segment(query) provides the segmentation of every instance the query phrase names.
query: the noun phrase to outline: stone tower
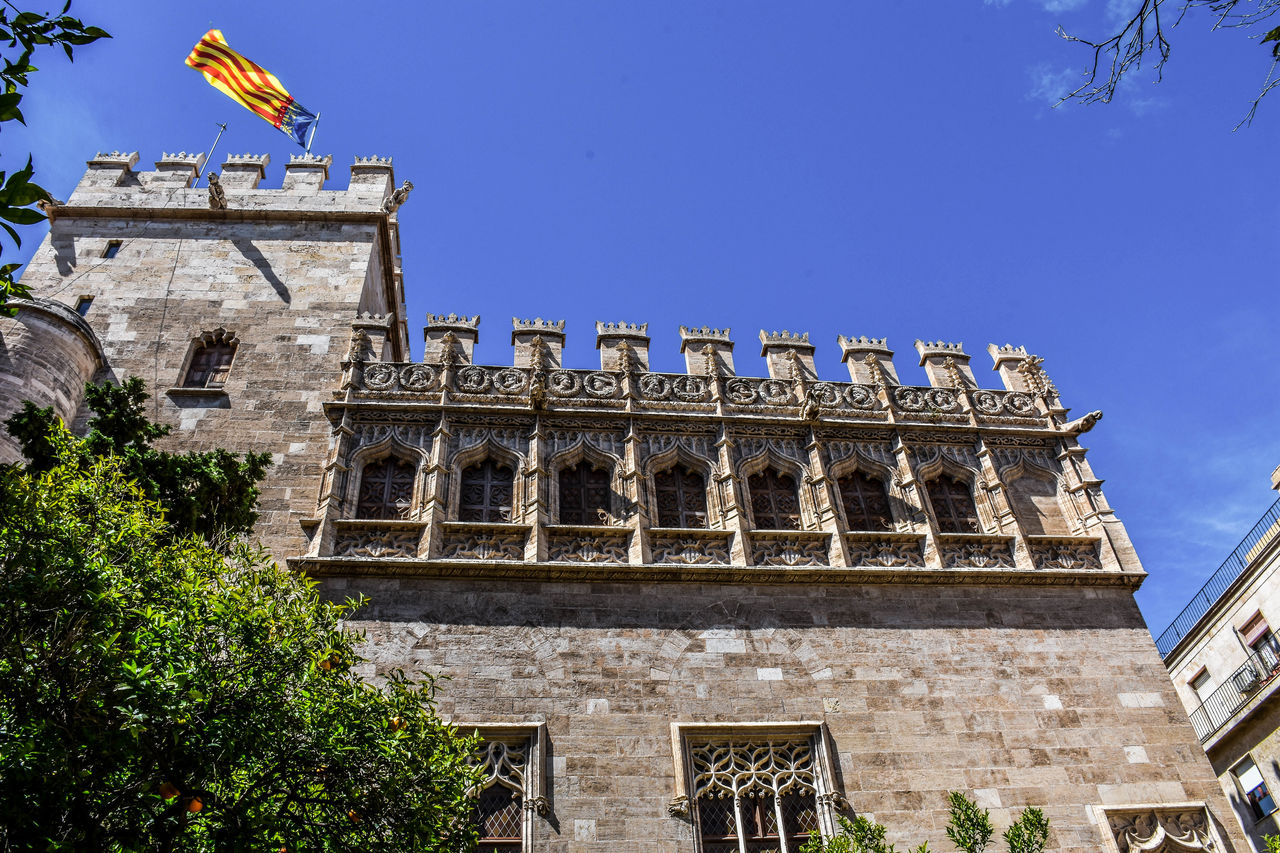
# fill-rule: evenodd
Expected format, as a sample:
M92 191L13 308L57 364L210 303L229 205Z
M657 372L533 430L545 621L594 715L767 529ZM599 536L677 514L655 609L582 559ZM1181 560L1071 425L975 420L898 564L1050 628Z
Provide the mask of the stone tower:
M679 327L684 373L651 372L648 323L597 323L598 368L567 365L563 320L513 319L509 363L477 365L478 315L428 314L424 361L408 360L395 211L402 201L387 160L357 160L347 190L324 190L328 158L294 158L281 189L259 189L266 157L230 157L215 190L192 187L199 156L164 156L153 172L133 172L136 155L97 156L25 274L37 298L0 329L10 364L0 407L29 396L75 419L83 377L141 375L155 391L155 416L175 426L174 447L269 451L277 458L265 484L259 535L278 558L317 578L334 598L365 594L371 677L395 667L450 676L440 689L441 711L482 738L490 783L478 797L486 851L796 852L808 832L832 832L839 814L868 813L890 827L893 840L945 849L946 792L968 790L1004 826L1026 805L1046 808L1056 851L1247 850L1131 595L1146 576L1079 443L1101 413L1072 419L1039 359L1019 346L989 347L1000 387L982 387L960 343L916 341L920 376L896 368L886 339L843 336L837 340L850 382L819 380L817 346L805 332L760 331L763 376L754 375L727 328Z
M165 154L151 171L135 171L138 154L98 154L65 205L50 208L51 230L22 277L36 298L1 327L8 372L0 387L0 418L7 417L23 398L54 407L68 424L76 420L86 379L139 376L152 395L150 416L175 428L170 444L179 448L271 452L275 464L262 492L260 535L275 554L305 552L305 494L312 502L331 433L321 405L333 396L353 327L362 329L373 356L399 360L408 356L391 159L357 159L345 189L326 189L330 157L294 156L286 166L282 188L260 189L269 156L229 156L220 173L221 196L193 184L204 159L200 154ZM0 457L16 459L16 449L6 433L0 439Z

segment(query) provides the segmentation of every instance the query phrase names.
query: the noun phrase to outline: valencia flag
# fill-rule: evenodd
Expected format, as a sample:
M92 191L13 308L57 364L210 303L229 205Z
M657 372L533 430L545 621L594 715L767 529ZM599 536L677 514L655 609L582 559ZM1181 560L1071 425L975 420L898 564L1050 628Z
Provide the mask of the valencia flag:
M214 29L205 34L185 60L187 65L201 72L210 84L293 138L300 145L306 147L307 132L316 121L316 115L301 107L274 75L230 48L219 30Z

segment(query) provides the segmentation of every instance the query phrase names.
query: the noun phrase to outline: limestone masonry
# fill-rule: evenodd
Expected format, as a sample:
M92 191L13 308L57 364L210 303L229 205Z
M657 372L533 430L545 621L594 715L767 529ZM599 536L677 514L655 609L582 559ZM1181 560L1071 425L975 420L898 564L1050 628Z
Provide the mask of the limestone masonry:
M686 373L651 373L646 323L597 323L598 370L563 363L564 321L514 319L508 365L474 364L479 316L428 314L424 361L410 362L396 219L413 185L396 185L390 159L357 159L345 189L327 189L329 157L291 157L280 188L263 188L267 156L228 157L213 189L193 186L202 155L165 155L152 171L136 171L137 154L99 154L66 204L50 207L51 231L23 276L35 297L1 327L0 418L28 398L81 425L84 381L141 376L153 394L153 417L174 427L171 448L271 452L257 536L288 565L319 578L331 596L368 595L359 624L370 636L370 675L396 668L449 675L440 692L445 715L482 735L489 780L476 809L486 851L796 851L810 831L833 832L837 814L866 813L888 826L893 839L945 851L946 791L970 791L1003 827L1026 805L1042 806L1053 823L1053 851L1249 850L1131 595L1145 575L1077 440L1102 414L1071 418L1039 359L1019 346L989 346L1000 388L981 388L960 343L916 341L920 376L899 368L885 339L840 337L850 382L820 381L807 333L760 331L761 378L724 328L679 327Z

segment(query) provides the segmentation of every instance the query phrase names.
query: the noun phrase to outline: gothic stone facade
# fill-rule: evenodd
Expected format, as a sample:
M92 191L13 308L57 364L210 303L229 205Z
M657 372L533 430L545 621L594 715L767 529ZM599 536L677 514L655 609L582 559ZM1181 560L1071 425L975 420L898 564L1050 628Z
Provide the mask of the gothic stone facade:
M428 315L424 361L409 361L398 250L397 192L389 159L357 159L346 190L326 189L328 158L293 157L280 189L261 188L267 157L233 156L223 166L219 193L193 186L200 156L167 154L152 171L135 171L136 154L97 155L24 275L36 297L3 326L2 415L27 397L81 423L83 380L140 375L155 393L153 416L173 426L172 447L272 452L257 534L279 559L318 578L332 596L368 595L358 626L368 631L371 676L395 667L444 675L440 707L455 722L481 730L489 783L479 801L489 850L792 851L808 831L831 832L838 813L870 813L894 835L945 850L946 791L969 790L1003 825L1029 804L1047 809L1056 851L1247 849L1132 599L1144 573L1077 440L1099 415L1071 420L1039 360L1019 347L990 347L1001 388L980 388L960 344L916 342L924 383L901 380L884 339L840 338L851 382L819 381L807 334L760 333L766 377L739 375L728 329L680 328L686 373L650 372L646 325L598 323L599 370L563 364L564 323L515 320L510 365L473 364L479 317Z

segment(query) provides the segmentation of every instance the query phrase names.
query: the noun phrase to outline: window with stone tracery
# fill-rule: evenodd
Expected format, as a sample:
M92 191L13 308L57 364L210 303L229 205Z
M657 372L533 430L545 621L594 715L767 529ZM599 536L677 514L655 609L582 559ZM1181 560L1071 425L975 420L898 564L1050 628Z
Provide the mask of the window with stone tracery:
M460 521L503 522L511 520L514 480L514 470L491 459L463 470L461 477L460 500L458 517Z
M608 523L610 512L610 475L607 470L596 468L584 461L560 471L558 482L559 488L559 523L571 525L599 525Z
M393 455L383 459L365 464L361 475L356 513L358 519L408 519L411 507L416 468L408 462Z
M799 530L801 519L797 486L794 478L770 468L747 478L753 520L755 528L779 530L784 529Z
M886 489L884 483L878 479L859 472L854 472L837 479L837 486L844 510L848 529L852 531L884 531L893 529L893 521Z
M473 817L480 838L479 853L504 853L523 850L523 804L529 748L527 741L518 744L499 741L489 741L482 744L474 759L484 772Z
M654 481L657 501L658 526L669 528L689 528L706 529L707 522L706 484L702 475L690 469L673 469L655 474Z
M966 482L947 474L943 474L925 483L925 487L932 507L939 531L945 533L974 533L981 532L972 491Z
M815 760L815 745L812 738L748 738L690 745L691 779L690 793L694 803L694 820L703 853L797 853L813 832L819 832L818 801L818 772Z

